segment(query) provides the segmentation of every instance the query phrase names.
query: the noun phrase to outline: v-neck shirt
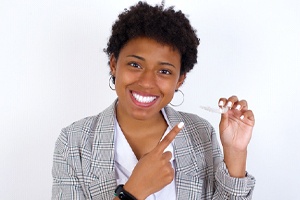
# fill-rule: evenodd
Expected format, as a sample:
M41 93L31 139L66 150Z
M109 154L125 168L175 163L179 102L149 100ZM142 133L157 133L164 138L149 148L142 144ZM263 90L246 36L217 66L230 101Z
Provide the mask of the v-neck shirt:
M115 147L115 168L116 178L117 184L125 184L131 175L132 172L138 161L136 157L124 135L120 127L116 118L115 119L115 141L114 139ZM176 193L175 182L173 178L173 181L157 192L148 196L145 200L166 200L164 199L175 200L176 198ZM164 150L172 152L172 157L170 161L173 168L175 164L173 142ZM164 109L162 109L163 116L166 121L168 126L162 138L169 133L171 129L170 124L166 116Z

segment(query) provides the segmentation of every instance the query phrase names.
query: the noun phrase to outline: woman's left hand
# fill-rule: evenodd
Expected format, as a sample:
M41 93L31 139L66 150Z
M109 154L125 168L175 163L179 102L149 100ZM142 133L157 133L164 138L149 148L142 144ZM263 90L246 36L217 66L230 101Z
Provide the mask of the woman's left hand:
M253 113L251 110L248 110L248 106L246 100L238 100L237 96L233 96L227 99L222 97L219 101L219 107L224 107L225 106L229 108L227 112L222 114L221 119L219 126L221 143L222 143L224 155L224 161L229 172L232 177L236 177L241 178L245 176L246 166L247 151L247 147L250 141L255 121Z
M250 141L252 135L252 131L255 123L254 115L252 111L248 109L247 101L243 100L239 101L236 96L232 96L228 99L224 98L220 98L219 103L220 107L226 106L229 108L227 112L222 114L221 119L219 126L221 142L222 142L223 148L229 148L232 150L241 151L245 151Z

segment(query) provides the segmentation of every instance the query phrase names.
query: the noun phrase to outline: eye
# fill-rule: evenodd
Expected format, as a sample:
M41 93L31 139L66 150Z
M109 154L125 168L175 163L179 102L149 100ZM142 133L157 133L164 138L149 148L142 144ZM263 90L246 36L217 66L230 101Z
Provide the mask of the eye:
M158 71L162 74L170 75L172 73L168 70L165 69Z
M129 63L129 65L135 68L140 68L142 67L138 64L134 62L130 62L132 63Z

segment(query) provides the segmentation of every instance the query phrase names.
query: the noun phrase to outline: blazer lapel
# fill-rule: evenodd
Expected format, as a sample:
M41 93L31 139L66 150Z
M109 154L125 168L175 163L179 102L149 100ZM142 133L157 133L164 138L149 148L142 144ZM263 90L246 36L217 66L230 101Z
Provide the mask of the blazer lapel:
M194 124L188 124L179 113L170 107L167 106L165 109L168 119L172 127L177 125L179 122L184 121L185 125L178 135L176 137L174 141L175 163L175 177L177 192L177 199L201 199L201 192L202 182L201 178L197 175L199 171L199 168L197 164L196 154L194 153L192 142L189 136L189 131L193 125Z
M93 200L98 198L102 199L111 198L114 193L114 190L116 186L116 182L114 166L114 134L115 108L116 100L113 104L98 115L97 121L92 129L94 132L94 139L92 145L91 171L92 177L96 179L90 184L89 189Z
M116 100L112 105L102 112L98 117L94 130L94 136L91 164L91 174L97 179L91 183L89 187L90 194L93 199L110 199L116 186L116 182L114 166L114 132L115 108ZM196 157L191 140L189 136L189 131L191 131L193 124L189 124L185 122L185 126L177 136L174 141L175 163L175 178L177 193L177 199L201 199L201 195L202 181L198 175L199 169ZM165 109L169 122L172 127L184 120L180 113L167 106Z

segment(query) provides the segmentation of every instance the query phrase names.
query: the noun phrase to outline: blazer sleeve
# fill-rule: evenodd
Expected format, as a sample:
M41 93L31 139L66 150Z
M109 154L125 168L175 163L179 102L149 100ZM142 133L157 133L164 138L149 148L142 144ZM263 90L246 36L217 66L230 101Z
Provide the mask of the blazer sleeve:
M212 138L213 154L214 158L215 184L215 191L213 197L214 200L222 200L226 199L235 200L248 200L252 199L252 196L255 184L255 178L251 175L247 173L246 172L246 177L242 178L238 178L230 177L229 173L223 160L223 156L220 150L219 144L216 137L216 134L213 128L211 128L212 132L211 136Z
M247 173L245 178L236 178L230 177L228 171L224 162L221 162L218 167L215 176L215 182L216 188L213 199L216 200L230 199L231 200L251 200L255 184L255 178L251 175Z
M56 143L54 152L53 161L52 174L53 178L52 193L52 200L86 200L84 193L82 186L81 186L78 178L74 168L70 165L68 158L70 158L70 148L68 147L67 136L63 130Z

